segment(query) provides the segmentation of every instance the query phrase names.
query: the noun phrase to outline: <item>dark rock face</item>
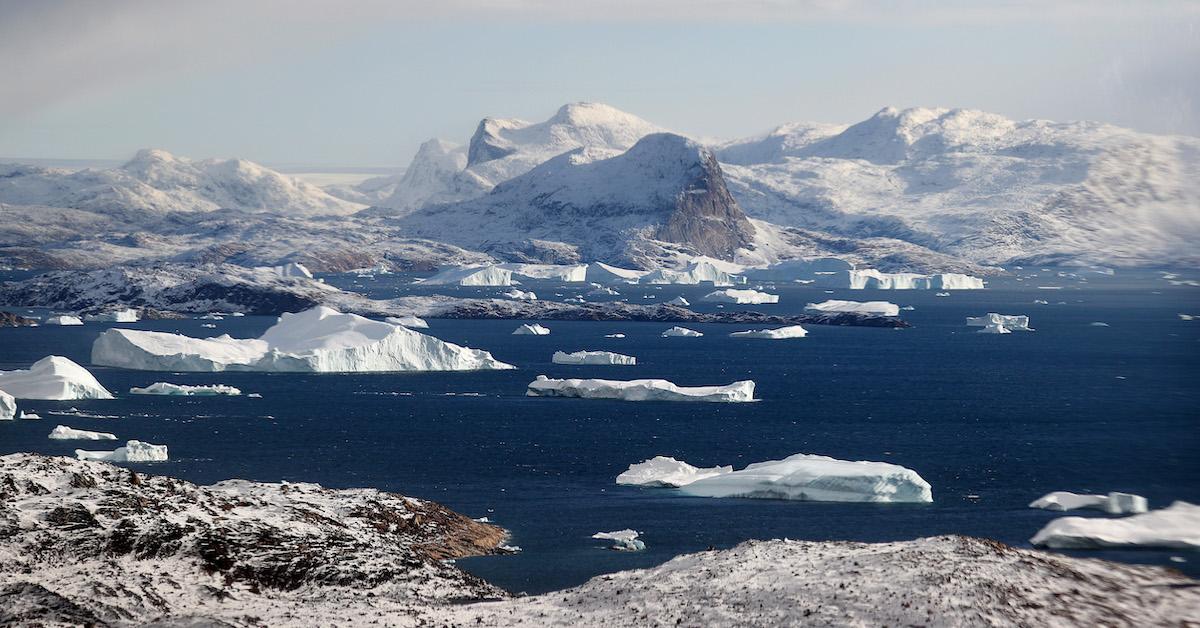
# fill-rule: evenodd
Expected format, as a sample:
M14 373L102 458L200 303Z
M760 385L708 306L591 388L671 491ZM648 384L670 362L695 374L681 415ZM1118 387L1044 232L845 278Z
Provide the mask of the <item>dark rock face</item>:
M38 321L6 311L0 311L0 328L7 327L36 326Z
M721 168L712 153L705 149L701 153L701 163L700 176L686 187L677 198L675 207L657 233L658 240L687 245L706 255L721 259L733 259L735 251L750 244L753 238L754 228L727 188Z
M55 593L38 584L21 582L0 586L0 626L31 626L52 625L107 626L93 612L63 596Z

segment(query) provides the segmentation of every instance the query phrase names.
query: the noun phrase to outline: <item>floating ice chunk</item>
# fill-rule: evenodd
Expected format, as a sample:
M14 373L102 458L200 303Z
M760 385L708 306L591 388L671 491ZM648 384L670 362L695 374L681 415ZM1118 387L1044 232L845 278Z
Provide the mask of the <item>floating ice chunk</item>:
M735 497L819 501L860 502L932 502L931 486L913 470L891 463L840 460L824 456L805 454L796 454L783 460L754 463L741 470L696 481L682 486L680 490L689 495L711 497Z
M228 370L275 372L365 372L509 369L516 368L496 360L488 352L455 345L404 327L318 306L304 312L284 315L258 339L235 339L227 335L202 339L167 333L118 329L108 329L93 343L92 362L101 365L155 371L215 372Z
M821 274L817 281L819 286L852 289L939 290L957 290L984 289L983 279L963 274L948 273L929 275L910 273L886 273L873 269L842 270L830 275Z
M510 299L517 300L536 301L538 298L534 292L530 291L525 291L514 288L502 294Z
M567 265L539 264L505 263L497 266L502 269L508 270L515 276L523 279L556 281L565 282L581 282L585 281L588 266L584 264Z
M1041 299L1035 299L1032 304L1044 305L1048 305L1049 303L1048 301Z
M638 284L660 284L697 285L701 283L710 283L715 286L729 286L746 283L746 278L723 271L709 261L692 262L685 270L669 270L665 269L654 271L640 278Z
M627 485L651 487L680 487L702 479L732 472L733 466L721 466L706 468L699 468L671 457L657 456L643 462L629 465L626 471L617 476L616 481L617 485Z
M197 318L200 320L224 320L224 316L219 314L210 312Z
M188 385L179 385L163 382L157 382L143 388L134 387L129 390L130 394L151 395L197 396L215 396L219 395L236 396L241 394L240 390L235 387L221 384L192 386Z
M449 285L472 286L512 286L512 271L493 265L487 266L477 266L453 268L442 271L430 277L417 281L422 285Z
M977 333L992 334L1008 334L1012 333L1010 329L998 323L990 323L979 329Z
M648 274L648 271L637 270L620 268L602 263L595 262L587 265L585 276L586 281L602 283L637 283L639 279Z
M207 323L199 325L203 328L206 328L215 329L217 325L210 323Z
M16 413L16 405L15 398L10 394L0 389L0 420L14 420Z
M1180 320L1186 321L1190 321L1195 320L1197 316L1183 313L1179 313L1178 316Z
M901 311L914 311L917 309L913 306L911 305L907 305L900 308Z
M810 303L805 306L805 311L815 313L847 313L871 316L881 316L890 317L899 315L899 306L893 303L882 301L873 301L863 302L831 299L820 303Z
M550 335L550 329L536 323L532 324L523 324L513 331L511 335Z
M772 329L750 330L730 333L730 336L736 338L763 339L783 339L802 338L806 336L808 332L801 325L795 325Z
M1108 497L1104 495L1090 495L1078 494L1066 491L1053 491L1028 504L1030 508L1061 511L1089 508L1102 510L1106 508Z
M1060 549L1089 549L1111 547L1147 547L1200 549L1200 506L1177 500L1171 507L1122 518L1105 518L1061 517L1050 522L1029 541L1034 545Z
M577 365L636 365L636 357L606 351L581 351L570 353L556 351L552 357L552 362L556 364Z
M74 326L83 325L83 321L79 317L68 315L50 316L44 320L43 324L47 325Z
M137 309L127 308L125 309L117 310L87 315L83 318L87 321L92 322L105 322L128 323L136 322L140 320L140 315Z
M681 387L668 381L659 379L619 380L587 379L551 379L540 374L527 388L527 396L570 397L597 399L615 399L627 401L685 401L708 402L753 402L754 381L745 380L722 386Z
M396 317L386 317L384 321L412 329L424 329L429 327L428 323L424 319L411 315L406 316Z
M612 334L607 334L604 336L605 338L622 339L626 337L626 335L622 333L616 333Z
M1006 328L1009 331L1034 331L1029 326L1029 320L1027 315L1008 315L993 313L989 313L980 317L966 317L966 326L986 327L996 325ZM991 332L994 333L1006 333L1004 332Z
M663 337L700 337L704 335L703 333L689 329L677 326L675 326L665 331L660 335Z
M617 290L607 287L602 286L593 289L586 293L586 296L594 297L601 296L619 296L620 294Z
M1111 326L1107 323L1103 322L1092 322L1088 325L1094 327L1107 327Z
M701 300L707 302L723 303L746 304L771 304L778 303L780 296L747 289L726 289L711 292L703 296Z
M59 440L116 440L116 435L109 433L74 429L63 425L57 425L48 435L48 439Z
M683 296L679 296L665 302L668 305L673 305L686 307L691 305Z
M1104 510L1110 514L1138 514L1148 512L1148 502L1145 497L1129 493L1115 492L1110 492L1107 496L1107 500Z
M17 418L24 420L41 420L42 417L36 413L20 411Z
M935 292L935 297L949 297L951 293L947 292L937 292L936 294Z
M639 540L640 533L631 529L624 529L624 530L609 532L600 532L593 534L591 538L596 539L614 541L610 549L621 551L640 551L645 549L645 545L643 541Z
M18 399L57 400L84 399L112 399L113 397L86 369L67 358L59 356L48 356L36 362L27 370L0 371L0 389Z
M168 460L168 448L164 445L157 445L146 443L136 440L128 440L126 445L111 451L91 451L76 449L75 453L78 459L112 462L159 462Z

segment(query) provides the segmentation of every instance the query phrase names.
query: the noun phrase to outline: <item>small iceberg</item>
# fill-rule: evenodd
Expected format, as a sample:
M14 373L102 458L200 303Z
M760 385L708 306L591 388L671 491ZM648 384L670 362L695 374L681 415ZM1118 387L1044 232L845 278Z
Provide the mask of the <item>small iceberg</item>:
M234 396L241 395L241 390L235 387L221 384L192 386L186 385L179 385L163 382L157 382L145 387L134 387L129 390L130 394L147 395L203 396L214 396L221 395Z
M995 334L1012 334L1011 330L1004 326L997 323L990 323L982 328L976 333Z
M682 306L685 307L690 306L690 304L684 297L680 296L664 302L668 305Z
M550 335L550 329L536 323L532 324L523 324L513 331L511 335Z
M806 454L796 454L782 460L754 463L741 470L717 475L683 485L680 490L688 495L706 497L728 497L841 502L900 502L931 503L932 497L930 485L914 471L902 466L881 462L840 460L825 456Z
M802 338L806 336L808 331L799 325L794 325L773 329L751 330L730 333L730 337L738 338L759 339L783 339Z
M68 315L49 316L42 323L46 325L73 326L83 325L83 321L79 317Z
M1034 331L1029 325L1029 318L1025 315L1009 315L994 313L989 313L980 317L966 317L966 326L983 327L982 333L1007 333L1011 331ZM1006 331L985 331L990 327L1001 327Z
M48 438L54 440L116 440L116 436L111 433L82 430L75 429L62 425L58 425L49 433Z
M618 296L621 294L616 290L608 287L600 286L587 292L586 296L594 297L605 296Z
M493 265L488 266L479 266L452 268L443 271L417 282L421 285L448 285L471 286L512 286L512 271Z
M947 292L937 292L936 294L935 292L935 297L949 297L951 293Z
M502 294L510 299L516 300L535 301L539 299L533 291L525 291L514 288Z
M100 384L86 369L67 358L59 356L48 356L36 362L27 370L0 371L0 389L18 399L55 400L94 399L113 399L112 394Z
M16 405L15 398L10 394L0 389L0 420L14 420L16 415Z
M805 306L805 311L820 314L839 314L844 313L871 316L878 316L891 317L898 316L900 310L897 304L884 301L872 301L864 302L832 299L819 303L810 303Z
M1056 491L1047 494L1029 504L1030 508L1058 511L1063 511L1081 509L1093 509L1102 510L1110 514L1136 514L1148 512L1148 503L1145 497L1127 493L1111 492L1106 495L1096 495L1078 494L1066 491Z
M130 308L124 308L126 309L116 310L87 315L83 318L89 322L102 322L131 323L140 321L140 315L137 309Z
M126 445L111 451L92 451L76 449L75 453L78 459L111 462L159 462L168 460L168 448L164 445L156 445L135 440L128 440Z
M779 302L779 296L753 290L749 289L730 289L719 290L711 292L703 296L701 300L705 302L740 304L773 304Z
M624 529L624 530L609 532L600 532L593 534L591 538L596 539L614 541L610 549L621 551L640 551L645 549L645 545L643 541L639 540L640 533L631 529Z
M540 374L527 388L527 396L568 397L595 399L611 399L627 401L676 401L699 402L752 402L755 384L749 379L722 386L681 387L661 379L620 380L586 379L552 379Z
M552 362L556 364L571 365L636 365L636 357L606 351L581 351L570 353L556 351L552 357Z
M1091 322L1088 326L1095 327L1109 327L1111 326L1107 323L1103 322Z
M625 485L649 487L663 487L676 488L703 479L733 472L733 466L722 466L707 468L696 467L672 457L657 456L643 462L629 465L626 471L617 476L616 481L617 485Z
M423 319L412 315L407 316L395 317L386 317L384 321L412 329L425 329L429 327L428 323Z
M29 412L19 411L17 418L21 420L40 420L43 418L41 416L33 412Z
M622 339L626 337L627 336L623 333L616 333L612 334L607 334L603 336L606 338L618 339Z
M665 331L660 335L663 337L700 337L704 335L703 333L682 327L676 326Z
M1177 501L1167 508L1120 518L1088 518L1073 516L1055 519L1042 528L1030 541L1032 545L1060 549L1137 548L1155 548L1200 549L1200 506L1182 501Z

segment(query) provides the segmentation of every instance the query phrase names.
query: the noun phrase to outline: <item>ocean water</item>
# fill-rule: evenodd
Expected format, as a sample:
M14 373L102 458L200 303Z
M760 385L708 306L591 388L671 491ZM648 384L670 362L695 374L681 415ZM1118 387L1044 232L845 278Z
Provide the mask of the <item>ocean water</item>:
M91 372L120 398L112 401L22 402L45 420L0 422L0 452L27 451L68 455L79 443L47 440L46 435L57 423L169 445L172 461L138 468L203 483L234 477L266 481L310 481L333 487L374 487L439 501L475 518L485 516L509 530L520 554L459 560L464 568L513 591L541 592L574 585L603 572L655 565L681 553L761 538L879 541L952 533L989 537L1020 546L1058 513L1029 509L1026 504L1050 490L1138 492L1159 508L1177 499L1200 502L1200 321L1181 321L1179 313L1200 314L1200 288L1170 284L1155 273L1088 274L1085 281L1032 270L1041 276L993 281L989 289L940 298L926 291L826 291L801 285L777 285L778 306L726 306L788 313L825 298L882 299L917 308L902 313L915 327L901 330L810 325L806 339L784 341L736 340L726 335L747 325L688 325L707 334L701 339L660 338L664 323L548 322L552 336L510 336L520 321L431 320L430 334L485 350L521 368L502 372L354 375L148 373L96 367ZM613 479L629 465L661 453L702 466L747 464L802 452L901 464L917 471L933 485L934 504L847 504L683 497L671 490L618 487ZM539 374L562 377L665 378L686 386L754 379L761 402L746 404L641 403L524 397L525 385ZM89 363L90 343L106 325L0 329L0 369L21 368L50 353ZM217 330L203 329L199 320L140 322L132 327L205 335L257 336L274 321L264 316L217 320ZM263 397L177 398L127 395L128 388L158 381L189 384L227 383ZM1164 564L1200 575L1200 555L1179 551L1074 551L1119 561ZM964 317L991 312L1030 315L1035 332L984 336L964 326ZM638 356L635 367L561 366L549 363L554 350L611 350ZM381 298L415 291L402 276L363 278L341 275L326 280ZM646 302L684 295L700 309L704 287L618 287L629 301ZM592 533L624 528L640 530L648 549L637 553L608 552ZM583 292L580 288L534 284L541 298L559 299ZM498 294L497 288L448 289L465 296ZM114 418L64 416L75 411Z

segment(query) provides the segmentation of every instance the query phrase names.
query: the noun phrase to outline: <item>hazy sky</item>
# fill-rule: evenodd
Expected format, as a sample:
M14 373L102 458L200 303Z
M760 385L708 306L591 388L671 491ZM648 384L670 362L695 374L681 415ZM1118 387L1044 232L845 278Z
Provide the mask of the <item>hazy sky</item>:
M154 146L192 157L237 156L272 164L405 165L421 141L433 136L464 142L484 115L543 120L566 101L603 101L669 128L703 137L744 137L789 121L855 122L886 105L980 108L1017 118L1096 119L1151 132L1200 134L1200 2L1187 0L1125 2L1022 0L998 1L712 0L526 0L411 2L404 1L218 0L175 2L164 0L0 0L0 157L125 158L141 147Z

